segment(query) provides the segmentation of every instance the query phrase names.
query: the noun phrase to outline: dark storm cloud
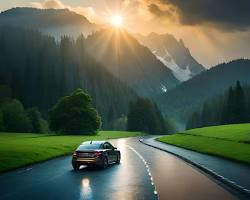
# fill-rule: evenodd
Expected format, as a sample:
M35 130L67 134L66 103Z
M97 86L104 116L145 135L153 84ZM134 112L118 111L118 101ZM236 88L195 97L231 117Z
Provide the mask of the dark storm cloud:
M151 3L153 4L150 4L148 7L150 12L154 13L156 16L161 17L172 17L172 15L171 11L165 10L161 10L159 6L155 4Z
M250 29L250 0L154 0L156 1L149 0L145 0L148 4L149 11L159 17L175 15L172 13L171 15L170 11L177 13L180 23L187 25L191 25L210 24L219 26L223 29L241 30ZM166 6L170 6L175 8L166 11Z

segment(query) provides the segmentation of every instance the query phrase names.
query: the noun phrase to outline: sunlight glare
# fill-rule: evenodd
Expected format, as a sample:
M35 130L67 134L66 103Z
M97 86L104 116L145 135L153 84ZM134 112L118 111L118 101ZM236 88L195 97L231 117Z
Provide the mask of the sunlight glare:
M111 19L111 24L115 27L119 28L123 26L123 18L121 16L117 15L118 16L113 16Z

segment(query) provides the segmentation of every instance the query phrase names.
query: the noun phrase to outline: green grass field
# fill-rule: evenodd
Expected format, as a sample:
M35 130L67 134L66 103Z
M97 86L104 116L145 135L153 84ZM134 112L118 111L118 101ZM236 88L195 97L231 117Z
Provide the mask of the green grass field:
M169 144L189 149L200 152L222 157L250 164L250 124L237 124L235 125L229 125L209 127L195 129L189 130L185 132L167 136L161 137L156 140Z
M100 131L97 136L78 136L52 135L46 134L12 133L0 133L0 172L6 171L41 161L60 156L65 155L71 154L78 145L84 141L91 140L100 140L113 139L127 137L133 137L143 135L142 133L137 132L115 131Z
M211 127L201 128L189 130L185 132L187 134L201 136L211 137L221 139L230 140L234 141L250 143L250 124L237 124L233 125L227 125Z

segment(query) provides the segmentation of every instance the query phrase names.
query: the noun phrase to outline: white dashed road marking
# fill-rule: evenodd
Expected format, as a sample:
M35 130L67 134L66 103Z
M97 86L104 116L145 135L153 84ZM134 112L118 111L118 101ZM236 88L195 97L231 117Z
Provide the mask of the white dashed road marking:
M146 161L141 154L132 147L128 145L125 145L131 150L141 159L145 166L151 181L151 185L155 186L154 187L154 191L153 191L155 195L158 195L158 193L156 189L156 187L154 183L152 175L150 171L150 169Z

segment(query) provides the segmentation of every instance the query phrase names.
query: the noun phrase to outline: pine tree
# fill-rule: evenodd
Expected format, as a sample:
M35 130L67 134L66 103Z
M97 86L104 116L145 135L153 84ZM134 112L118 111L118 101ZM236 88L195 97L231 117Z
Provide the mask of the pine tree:
M199 113L200 112L195 112L189 117L186 127L187 130L195 128L202 127L202 123L201 116Z
M113 122L115 118L115 115L113 106L110 106L108 113L107 119L108 123L108 128L112 130L113 130Z
M247 115L247 111L245 95L243 90L239 81L237 81L235 90L234 95L235 95L235 99L234 104L235 102L234 109L234 119L233 123L243 123L247 121L246 119Z
M128 120L127 125L127 129L130 131L141 131L153 134L158 133L166 133L165 122L164 118L163 118L162 114L158 108L157 105L153 104L150 100L143 98L138 98L134 101L130 102L129 107L129 111L127 117Z
M225 108L224 106L224 110L223 121L222 119L223 124L230 124L239 123L243 123L247 121L247 112L246 101L245 97L244 92L239 81L237 81L236 86L235 88L230 87L226 101Z
M210 118L210 114L211 110L207 102L205 102L202 109L201 118L201 126L207 126L209 125L211 120Z
M234 119L234 92L232 87L230 87L226 96L225 102L224 104L222 120L221 119L222 123L223 124L228 124L233 123Z

